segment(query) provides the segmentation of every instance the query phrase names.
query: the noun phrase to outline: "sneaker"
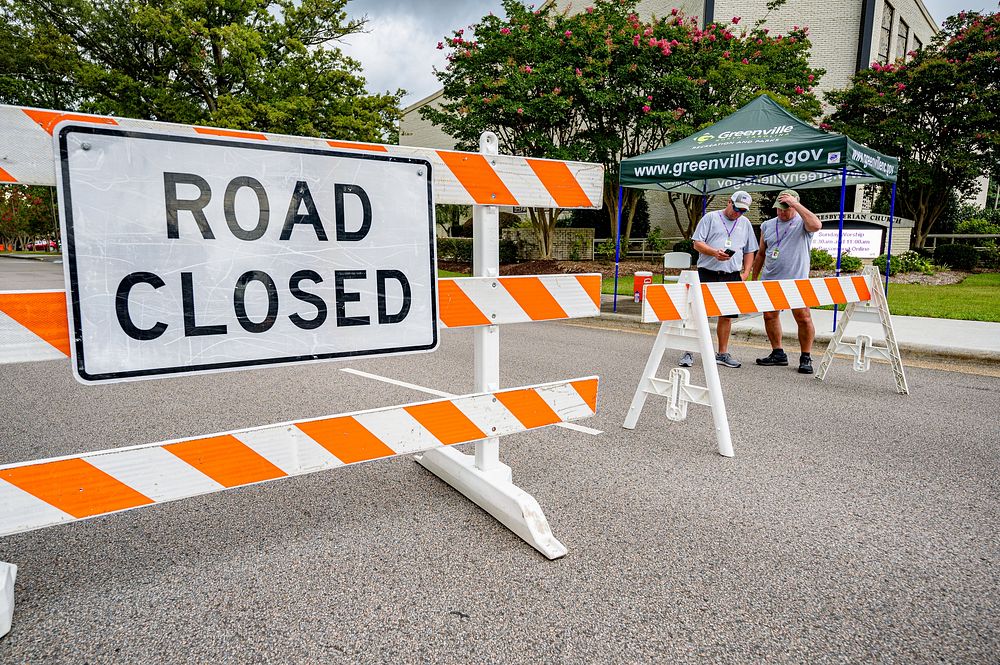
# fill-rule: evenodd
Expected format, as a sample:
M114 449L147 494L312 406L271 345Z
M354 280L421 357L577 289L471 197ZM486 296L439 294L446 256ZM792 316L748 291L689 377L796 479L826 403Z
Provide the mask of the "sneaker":
M730 353L716 353L716 360L717 364L722 365L733 368L737 368L741 367L741 363L733 358Z
M678 365L682 367L689 367L693 366L693 355L689 352L685 352L679 361Z
M763 358L756 358L756 365L769 366L788 366L788 359L786 354L783 350L777 349L772 351L769 355Z
M798 372L804 374L813 374L812 360L811 356L802 354L800 357Z

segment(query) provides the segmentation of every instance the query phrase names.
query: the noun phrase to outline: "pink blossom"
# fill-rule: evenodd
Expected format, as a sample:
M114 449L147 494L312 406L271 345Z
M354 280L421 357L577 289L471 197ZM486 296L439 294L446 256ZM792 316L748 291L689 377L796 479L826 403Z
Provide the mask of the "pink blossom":
M678 107L678 108L674 110L673 114L676 120L677 119L678 119L686 113L686 109L682 108L683 107Z
M650 38L648 42L648 46L655 47L659 45L659 41L655 38Z
M463 35L464 33L464 29L459 29L457 32L458 35Z
M561 88L559 87L555 87L553 90L553 94L558 95L561 93Z
M885 93L884 92L880 92L879 95L880 97L884 97L885 95Z
M444 43L439 41L436 48L441 51L444 47Z
M716 41L716 36L715 34L711 34L710 36L709 34L709 40L713 42Z
M813 82L815 78L816 77L812 74L811 74L807 76L809 82Z
M524 113L524 109L519 107L517 110L518 115L519 114L523 114Z
M576 68L575 71L575 75L579 77L580 76L582 75L582 72L580 68Z
M914 50L911 50L907 52L907 56L911 57L915 57L917 54L918 53Z
M639 34L635 34L637 35L634 35L632 43L633 43L633 46L639 46L640 40L641 38Z
M593 6L589 6L585 9L588 14L592 14L594 12L594 8Z
M747 58L743 58L742 61L743 64L745 65L749 64L749 60Z
M796 86L795 88L795 92L798 94L802 94L805 92L803 88L800 86Z
M651 95L647 95L647 100L652 101L653 97Z
M671 13L672 16L676 16L678 13L678 9L676 8L672 8Z
M642 109L644 113L648 113L651 111L651 107L648 105L644 105L642 108Z
M530 74L532 72L532 68L531 67L526 65L525 67L524 65L523 71Z
M792 36L789 40L790 43L795 43L797 40L797 38L793 37Z
M651 27L647 27L643 32L643 36L649 37L653 34L653 30Z
M906 87L906 85L902 83L897 83L896 85L896 89L899 91L901 91L905 89Z
M668 47L664 47L660 50L663 56L668 56L672 54L672 50Z
M568 30L567 30L564 32L564 36L567 37L567 38L572 36L572 31Z
M670 43L672 47L674 47L678 45L679 43L676 39L672 39Z
M727 59L730 57L730 50L729 52L728 50L723 52L723 57Z
M731 21L733 24L737 24L740 22L741 18L740 16L734 16L731 20Z
M765 33L763 34L768 34L769 32L769 28L764 28L763 32Z
M819 125L821 129L825 130L829 130L831 129L831 125L827 123L824 122Z
M506 27L505 27L500 30L500 34L505 35L507 35L511 33L510 29Z
M758 45L762 45L763 44L763 40L759 38L756 41L756 42Z

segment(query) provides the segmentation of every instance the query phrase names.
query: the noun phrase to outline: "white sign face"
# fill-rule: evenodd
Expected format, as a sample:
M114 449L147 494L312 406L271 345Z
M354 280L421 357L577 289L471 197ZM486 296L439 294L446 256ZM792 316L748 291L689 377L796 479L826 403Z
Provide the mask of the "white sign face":
M882 237L882 231L878 229L843 229L841 252L857 258L874 258L879 256ZM825 251L835 258L837 254L838 238L838 230L823 229L814 234L811 245L812 249L820 249Z
M169 135L63 123L54 134L59 162L58 180L75 374L84 384L360 356L429 351L437 346L435 234L430 164L423 160L292 147L214 137Z

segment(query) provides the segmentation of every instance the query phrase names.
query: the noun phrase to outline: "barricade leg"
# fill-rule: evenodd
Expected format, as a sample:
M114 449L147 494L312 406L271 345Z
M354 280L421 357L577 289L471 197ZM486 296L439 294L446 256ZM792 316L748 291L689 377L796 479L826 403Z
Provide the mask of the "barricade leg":
M635 393L623 427L634 430L648 394L666 396L671 399L671 406L667 409L668 419L683 420L686 416L686 404L690 402L709 406L712 412L719 454L728 457L734 456L727 414L715 357L712 333L707 317L701 286L695 271L684 271L678 283L689 285L684 317L681 322L667 321L662 323ZM689 372L671 372L670 380L658 379L656 375L666 349L697 352L702 356L707 386L703 388L689 384Z
M17 571L17 565L0 562L0 637L4 636L10 631L14 606L14 589Z
M477 443L473 458L453 448L441 448L415 456L416 461L485 510L549 559L560 558L567 553L567 548L553 536L543 512L535 499L513 484L510 467L499 461L499 438L490 438ZM497 206L475 205L473 211L473 271L475 277L499 277L499 210ZM494 325L474 329L475 387L477 391L497 391L500 385L499 366L499 327ZM492 132L485 132L480 139L480 151L487 155L498 155L497 137Z

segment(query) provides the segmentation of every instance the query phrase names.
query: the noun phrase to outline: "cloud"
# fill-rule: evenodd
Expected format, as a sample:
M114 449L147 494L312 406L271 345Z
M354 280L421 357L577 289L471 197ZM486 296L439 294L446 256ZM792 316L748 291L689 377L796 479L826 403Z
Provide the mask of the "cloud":
M478 21L491 11L502 15L501 0L466 0L460 3L425 0L351 0L346 9L351 18L368 15L367 33L348 36L339 46L343 52L361 63L369 93L395 92L398 87L407 91L402 103L406 106L432 93L441 87L433 73L434 68L444 68L446 51L436 49L436 44L455 29L464 28Z

